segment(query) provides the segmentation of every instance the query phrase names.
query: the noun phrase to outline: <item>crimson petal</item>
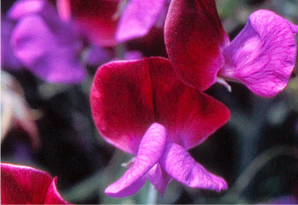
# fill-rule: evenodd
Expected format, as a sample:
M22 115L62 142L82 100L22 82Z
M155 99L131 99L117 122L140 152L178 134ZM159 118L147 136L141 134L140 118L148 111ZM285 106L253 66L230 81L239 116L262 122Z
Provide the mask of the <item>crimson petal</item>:
M172 62L174 70L175 70L183 82L190 86L194 87L200 90L205 90L215 83L218 70L224 65L224 59L221 53L222 50L229 41L228 37L224 30L219 17L217 13L215 1L213 0L172 0L167 17L165 28L165 42L170 61Z
M118 148L135 155L141 139L146 130L152 123L157 122L163 125L166 129L168 133L168 141L179 144L187 149L191 148L201 143L227 121L229 117L229 110L223 104L211 97L197 90L184 85L177 77L172 69L171 63L167 59L156 57L152 57L142 60L132 61L113 62L100 67L96 75L92 86L91 95L91 104L93 117L99 131L106 140Z
M68 204L68 202L64 201L61 197L57 191L55 183L56 183L56 179L53 180L51 176L47 173L43 171L39 170L26 166L1 163L1 202L5 204L35 204L54 203Z

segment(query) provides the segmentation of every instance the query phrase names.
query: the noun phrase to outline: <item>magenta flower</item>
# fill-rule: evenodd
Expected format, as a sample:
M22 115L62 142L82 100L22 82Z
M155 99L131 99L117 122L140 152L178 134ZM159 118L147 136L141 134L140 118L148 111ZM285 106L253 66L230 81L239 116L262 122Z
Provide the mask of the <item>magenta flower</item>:
M45 0L18 0L13 6L8 13L8 17L17 22L12 32L11 41L13 52L21 63L34 74L42 79L52 83L80 83L86 76L86 72L79 59L79 53L82 48L82 43L79 39L77 34L71 24L66 23L61 21L54 7L50 3Z
M53 178L47 173L43 171L26 166L16 165L11 164L1 163L1 202L4 204L69 204L60 195L57 190L56 185L57 178Z
M229 117L229 110L221 103L202 92L184 85L176 76L169 61L159 57L152 57L141 60L127 61L117 61L106 64L99 68L95 76L91 91L91 105L94 121L99 131L105 140L121 150L136 156L134 163L118 181L108 187L105 191L107 195L114 197L123 197L136 193L148 179L160 193L164 194L169 182L174 179L190 187L208 189L219 191L227 188L226 182L221 178L209 172L191 157L187 150L200 144L227 121Z
M158 20L160 16L163 12L166 6L166 0L131 0L127 2L126 0L90 0L86 1L82 0L57 0L57 7L61 18L68 22L73 19L78 28L83 32L90 42L91 42L101 46L115 46L118 42L122 42L146 35L153 26Z
M241 83L245 85L254 93L260 96L266 97L270 97L275 95L285 88L287 84L295 63L296 53L296 44L294 34L298 32L298 27L274 13L266 10L260 10L251 14L245 27L231 43L228 36L224 30L217 12L214 0L198 1L200 0L173 0L170 6L166 22L165 33L165 40L168 54L174 69L184 83L200 90L205 90L221 78L230 81Z

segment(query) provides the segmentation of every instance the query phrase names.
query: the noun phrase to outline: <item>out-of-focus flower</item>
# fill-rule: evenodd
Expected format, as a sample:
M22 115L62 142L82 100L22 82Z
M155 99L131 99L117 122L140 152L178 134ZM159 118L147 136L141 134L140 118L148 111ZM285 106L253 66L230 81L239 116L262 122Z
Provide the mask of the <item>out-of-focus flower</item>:
M160 193L164 194L169 182L174 179L190 187L209 189L219 191L227 188L226 182L221 178L207 171L203 166L196 162L187 151L205 140L229 119L229 110L221 103L202 92L184 85L176 76L169 61L159 57L152 57L141 60L112 62L104 65L98 69L91 90L91 105L93 117L97 127L104 139L119 149L136 156L134 163L126 172L124 176L105 190L106 194L113 197L124 197L135 193L140 189L147 179L153 184Z
M17 59L12 50L10 42L11 34L13 30L14 26L14 24L12 20L10 20L4 16L2 16L1 19L1 69L4 68L15 70L19 70L22 69L22 65L20 61Z
M121 42L141 37L147 34L154 25L159 23L159 19L165 12L167 8L167 0L129 0L131 1L123 0L90 0L86 1L82 0L58 0L57 5L58 11L62 19L66 21L73 20L78 27L87 38L91 42L101 46L114 46Z
M27 103L25 99L23 91L21 87L15 79L10 75L4 71L1 71L1 142L5 137L9 130L18 127L22 129L27 132L31 140L33 147L36 148L40 145L40 141L37 126L34 121L34 116Z
M31 167L11 164L1 163L1 202L4 204L69 204L60 195L57 190L56 185L57 178L52 178L49 174L45 172Z
M78 83L85 79L86 73L85 69L79 59L79 53L82 48L82 44L77 33L71 24L61 21L54 7L50 3L45 0L19 0L12 6L7 15L9 19L15 20L16 24L11 35L11 44L14 54L25 67L37 76L46 81L53 83Z
M228 36L224 30L219 17L217 13L215 1L213 0L200 1L196 0L173 0L170 6L166 22L165 31L165 40L168 54L175 70L184 83L200 90L205 90L217 81L217 77L230 81L241 83L245 85L254 93L260 96L266 97L270 97L275 95L285 88L287 84L295 64L296 52L296 43L294 34L298 32L298 27L273 12L265 10L260 10L251 14L245 27L231 43Z

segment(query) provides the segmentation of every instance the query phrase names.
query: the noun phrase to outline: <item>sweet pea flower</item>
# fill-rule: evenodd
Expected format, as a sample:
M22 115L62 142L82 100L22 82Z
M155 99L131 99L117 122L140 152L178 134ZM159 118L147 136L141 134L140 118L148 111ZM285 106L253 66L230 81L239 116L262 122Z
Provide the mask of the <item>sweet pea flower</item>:
M79 59L79 54L82 48L82 44L77 33L71 24L61 21L53 5L51 5L47 0L19 0L12 6L7 15L10 19L15 20L16 24L11 35L11 44L14 54L23 65L34 74L45 81L52 83L80 83L86 76L86 71Z
M136 193L143 185L147 178L160 193L164 194L169 182L174 179L190 187L208 189L219 191L228 187L224 179L211 173L193 159L187 150L192 148L202 143L229 119L229 111L225 105L204 93L183 84L176 76L169 61L160 57L151 57L140 60L122 61L111 62L100 67L96 74L92 85L90 98L93 118L97 128L103 138L118 149L136 156L129 164L133 164L119 180L106 188L105 193L112 197L124 197Z
M101 46L114 46L119 43L146 35L153 26L158 22L159 18L165 9L167 0L90 0L86 1L82 0L57 0L57 8L61 18L67 21L73 20L77 26L87 37L89 41Z
M188 85L204 91L217 81L226 82L221 79L245 84L253 93L263 97L271 97L277 94L286 87L287 83L295 65L296 53L296 43L294 34L298 32L298 27L271 11L265 10L259 10L250 15L247 24L231 43L228 36L224 30L216 9L216 5L214 0L173 0L170 6L165 27L165 41L169 58L172 63L174 69L182 81Z
M6 163L1 163L1 202L4 204L69 204L60 195L57 190L56 185L57 178L52 178L49 174L45 172L28 166L8 164Z

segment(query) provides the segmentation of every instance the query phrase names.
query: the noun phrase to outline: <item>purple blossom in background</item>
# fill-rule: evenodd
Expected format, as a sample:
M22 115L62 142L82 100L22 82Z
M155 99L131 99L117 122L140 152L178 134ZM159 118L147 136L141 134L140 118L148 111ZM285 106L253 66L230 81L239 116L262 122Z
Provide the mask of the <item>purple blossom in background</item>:
M86 36L89 41L100 46L108 47L113 46L126 41L141 37L147 34L153 26L157 24L160 17L165 16L164 14L167 9L168 0L133 0L129 1L123 0L116 0L112 1L108 0L90 0L86 1L82 0L57 0L57 7L59 14L64 21L69 21L73 20L78 29Z
M245 85L254 93L260 96L267 97L271 97L275 95L285 88L295 65L296 53L296 42L294 34L298 32L298 27L273 12L265 10L260 10L251 14L245 27L231 43L228 36L224 30L216 9L216 5L214 0L199 1L193 0L173 0L171 4L166 22L165 31L165 40L169 58L176 72L179 76L186 84L201 90L205 90L217 81L218 77L230 81L241 83Z
M2 16L1 19L1 62L2 68L5 68L15 70L20 70L22 69L22 65L20 61L17 59L12 50L10 42L11 34L13 30L14 26L14 22L4 16Z
M218 191L228 188L225 180L209 172L191 157L187 150L202 143L229 119L229 111L223 104L209 96L197 90L184 85L176 76L169 61L163 58L153 57L148 59L129 61L117 61L106 64L99 68L95 76L91 91L91 105L93 117L99 132L109 143L122 150L136 156L134 163L126 172L124 176L105 190L106 194L113 197L123 197L134 194L141 188L147 179L151 182L160 193L164 194L169 182L174 179L190 187L209 189Z
M86 73L85 69L80 61L80 57L79 55L82 48L82 43L71 24L61 21L54 8L50 3L44 0L18 0L13 6L8 13L7 16L16 22L16 24L12 32L11 39L11 44L13 52L20 62L29 70L37 76L46 81L53 83L79 83L86 77Z

